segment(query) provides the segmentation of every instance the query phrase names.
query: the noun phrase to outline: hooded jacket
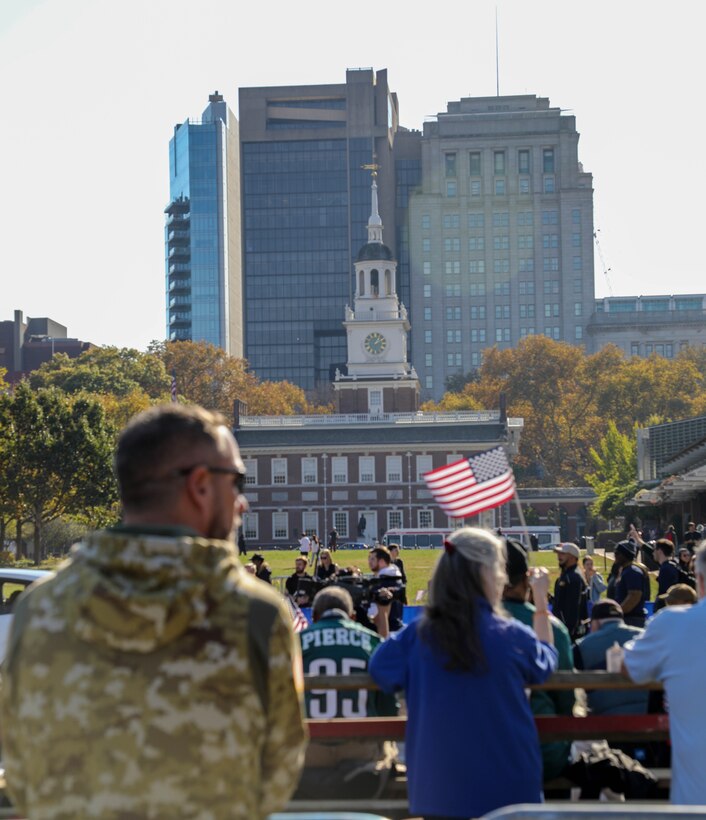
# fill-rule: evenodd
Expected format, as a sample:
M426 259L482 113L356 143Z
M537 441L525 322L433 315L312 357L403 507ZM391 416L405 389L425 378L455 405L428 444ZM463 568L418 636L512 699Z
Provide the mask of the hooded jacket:
M282 807L296 785L303 760L305 732L303 727L299 652L281 596L242 570L231 543L203 539L183 530L145 532L125 527L96 533L73 548L71 558L54 574L18 599L2 679L2 739L8 789L16 807L33 818L133 817L260 818Z

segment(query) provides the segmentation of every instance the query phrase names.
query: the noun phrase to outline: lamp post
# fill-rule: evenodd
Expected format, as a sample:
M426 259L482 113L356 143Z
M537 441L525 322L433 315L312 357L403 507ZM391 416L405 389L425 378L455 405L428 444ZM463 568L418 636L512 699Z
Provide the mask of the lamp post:
M411 465L412 453L408 451L406 454L407 460L408 486L408 528L413 528L412 513L412 469Z

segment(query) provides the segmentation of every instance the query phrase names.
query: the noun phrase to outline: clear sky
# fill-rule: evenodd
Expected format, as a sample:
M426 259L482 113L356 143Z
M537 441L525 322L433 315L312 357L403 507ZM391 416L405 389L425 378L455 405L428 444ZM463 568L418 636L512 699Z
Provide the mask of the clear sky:
M209 94L218 88L237 115L237 88L247 86L345 82L346 67L387 68L390 87L398 93L402 125L413 129L460 97L496 94L495 14L500 22L500 94L528 93L548 97L552 105L573 112L580 134L579 157L594 179L594 216L613 296L706 291L701 240L706 192L703 26L700 3L688 0L654 3L631 0L448 0L444 3L392 0L356 4L318 0L243 2L215 0L0 0L0 98L4 106L0 131L0 319L10 319L15 308L30 316L50 316L68 327L69 334L95 343L145 348L151 339L164 337L164 277L163 210L168 200L168 145L175 123L201 116ZM596 295L611 295L596 252Z

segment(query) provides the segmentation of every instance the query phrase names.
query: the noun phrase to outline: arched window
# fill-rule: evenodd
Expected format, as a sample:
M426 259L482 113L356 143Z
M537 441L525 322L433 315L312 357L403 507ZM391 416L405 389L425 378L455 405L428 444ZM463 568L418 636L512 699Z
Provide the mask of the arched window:
M365 292L365 284L364 273L362 270L359 274L358 296L364 296Z
M393 295L392 275L391 271L388 268L385 272L385 294L388 296Z
M377 269L372 269L370 275L371 296L375 296L379 295L379 273Z

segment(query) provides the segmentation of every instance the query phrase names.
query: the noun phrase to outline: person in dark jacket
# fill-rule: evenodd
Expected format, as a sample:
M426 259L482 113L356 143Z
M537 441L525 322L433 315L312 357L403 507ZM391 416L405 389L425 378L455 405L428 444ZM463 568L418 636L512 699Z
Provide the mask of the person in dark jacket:
M659 570L657 578L658 588L658 592L654 604L654 610L655 612L666 605L663 597L672 586L680 582L680 573L678 568L674 559L674 546L671 541L665 538L657 541L654 548L654 559L659 565Z
M252 554L251 561L256 566L256 577L265 582L271 584L271 579L272 573L271 569L261 554Z
M554 598L552 609L554 615L565 624L573 641L581 636L588 617L587 609L588 591L586 583L578 568L578 562L580 558L580 550L574 543L563 543L555 548L561 572L559 578L555 581Z
M644 604L649 598L649 576L646 570L636 563L637 551L637 546L633 540L626 540L618 543L615 549L615 562L618 566L620 574L615 587L615 598L621 606L626 624L644 628L647 614Z

